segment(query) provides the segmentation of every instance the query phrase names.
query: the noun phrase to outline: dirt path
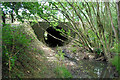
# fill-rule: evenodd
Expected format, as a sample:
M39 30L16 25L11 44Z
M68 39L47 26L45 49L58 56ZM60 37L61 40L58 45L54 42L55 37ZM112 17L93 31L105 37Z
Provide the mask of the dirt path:
M55 56L55 51L54 51L50 48L46 46L41 42L38 40L32 28L27 24L24 25L26 25L24 29L27 31L25 32L29 32L27 34L31 36L34 36L35 38L33 42L31 43L31 47L34 48L36 48L38 50L43 50L45 55L49 62L50 61L58 61L56 57Z

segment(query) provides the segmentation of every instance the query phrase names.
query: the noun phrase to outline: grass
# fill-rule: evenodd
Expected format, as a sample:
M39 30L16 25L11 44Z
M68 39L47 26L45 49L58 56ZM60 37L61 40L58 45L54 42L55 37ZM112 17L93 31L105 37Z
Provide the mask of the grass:
M65 66L57 66L55 69L55 73L57 74L57 78L72 78L72 75L71 74Z
M3 49L2 54L2 56L3 60L2 58L3 66L4 66L3 69L3 74L8 74L8 71L6 70L9 70L9 74L10 73L15 65L16 60L18 59L17 55L22 54L24 54L24 50L25 50L28 45L29 47L29 43L33 40L30 38L28 38L26 34L21 30L22 28L22 26L12 26L12 28L10 24L7 24L3 26L2 29L2 44L3 42L2 47L2 51ZM9 76L4 76L7 77Z
M120 56L118 55L116 55L111 61L114 66L115 66L117 71L118 71L118 72L120 76Z
M38 57L37 58L35 53L37 52L35 52L33 53L34 52L30 53L32 52L26 51L29 53L19 55L18 60L16 60L16 63L11 73L11 77L16 77L16 76L20 78L42 78L49 77L53 75L56 75L50 70L50 66L47 65L48 63L45 57L41 57L43 56L37 54Z

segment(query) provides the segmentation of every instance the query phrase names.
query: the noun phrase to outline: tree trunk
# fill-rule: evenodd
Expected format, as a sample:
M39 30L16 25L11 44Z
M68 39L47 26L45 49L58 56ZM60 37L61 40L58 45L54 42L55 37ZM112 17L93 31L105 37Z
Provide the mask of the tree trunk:
M2 20L4 24L6 23L5 19L5 15L6 15L3 10Z
M118 14L118 23L119 35L118 37L120 38L120 0L117 4Z
M11 23L15 22L14 21L13 10L10 15L11 15Z
M113 23L111 11L109 6L109 2L107 5L107 7L108 9L111 22L111 25L114 32L114 34L117 40L118 40L118 36L117 31L115 28L115 27ZM119 20L118 19L118 21L119 21Z

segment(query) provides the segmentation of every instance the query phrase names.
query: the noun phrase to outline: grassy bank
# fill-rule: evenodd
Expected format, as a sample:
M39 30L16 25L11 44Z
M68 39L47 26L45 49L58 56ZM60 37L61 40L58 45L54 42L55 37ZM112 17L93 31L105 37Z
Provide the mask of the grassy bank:
M29 34L28 33L27 35L28 31L25 31L25 27L21 26L15 26L11 27L11 25L6 25L2 28L3 30L2 34L3 38L3 47L2 45L3 51L2 55L3 59L3 74L3 78L53 78L62 77L62 78L66 77L70 77L71 75L69 71L64 67L60 67L60 65L56 65L58 66L54 65L58 63L54 62L53 65L55 66L50 66L51 62L48 62L48 61L43 50L39 48L40 49L38 49L34 47L44 45L40 43L41 45L34 45L37 44L36 41L35 35ZM29 29L29 33L32 33L32 31L30 31Z

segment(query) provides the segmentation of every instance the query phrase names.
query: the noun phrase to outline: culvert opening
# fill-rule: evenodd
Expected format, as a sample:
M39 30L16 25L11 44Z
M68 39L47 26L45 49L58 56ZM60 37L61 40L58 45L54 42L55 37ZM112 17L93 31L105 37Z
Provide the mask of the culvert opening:
M62 35L61 36L61 32L59 31L58 31L52 27L48 27L50 28L47 28L45 33L44 34L44 39L46 44L50 47L63 46L68 39ZM55 27L58 29L63 29L60 27ZM48 33L47 34L47 32L48 32Z

